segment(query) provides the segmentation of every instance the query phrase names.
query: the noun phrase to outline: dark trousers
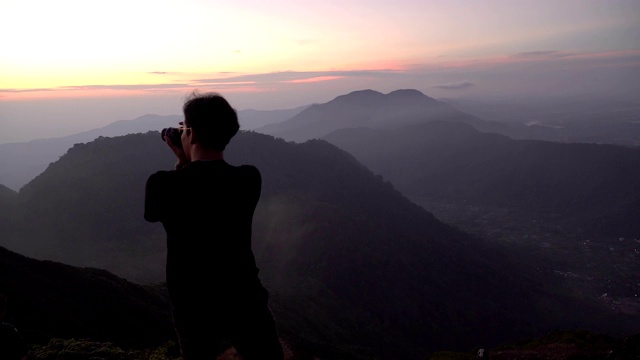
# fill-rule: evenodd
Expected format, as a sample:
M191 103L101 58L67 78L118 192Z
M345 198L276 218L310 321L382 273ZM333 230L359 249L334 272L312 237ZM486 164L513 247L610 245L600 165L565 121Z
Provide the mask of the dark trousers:
M209 311L196 311L192 308L182 310L174 307L173 314L173 319L180 346L183 360L193 360L214 359L228 348L229 344L233 346L241 357L245 360L283 360L284 356L273 315L266 303L259 304L238 306L237 304L228 308L218 308L211 312L215 305L210 305Z

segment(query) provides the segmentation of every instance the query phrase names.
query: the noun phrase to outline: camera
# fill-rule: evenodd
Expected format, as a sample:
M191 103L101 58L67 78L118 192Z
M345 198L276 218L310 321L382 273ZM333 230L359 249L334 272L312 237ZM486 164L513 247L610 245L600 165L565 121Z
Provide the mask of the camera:
M162 129L161 133L161 137L164 142L164 137L167 136L173 145L178 147L180 148L182 147L181 138L181 130L177 129L178 128L168 127L170 128L166 128Z

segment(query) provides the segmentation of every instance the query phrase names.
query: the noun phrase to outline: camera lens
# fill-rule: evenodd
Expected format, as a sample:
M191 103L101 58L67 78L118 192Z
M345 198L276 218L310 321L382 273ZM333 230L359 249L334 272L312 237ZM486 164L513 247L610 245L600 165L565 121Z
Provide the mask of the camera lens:
M181 148L182 147L181 140L181 132L179 129L170 127L162 129L161 133L161 137L164 142L165 135L168 138L174 146Z

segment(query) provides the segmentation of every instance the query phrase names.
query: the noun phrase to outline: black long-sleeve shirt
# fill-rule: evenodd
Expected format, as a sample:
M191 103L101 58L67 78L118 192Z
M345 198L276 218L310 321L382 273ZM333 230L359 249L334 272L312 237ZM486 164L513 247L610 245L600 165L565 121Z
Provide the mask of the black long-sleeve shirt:
M215 300L240 301L256 291L263 291L251 245L253 215L260 197L262 182L259 170L251 165L232 166L223 160L195 161L178 170L158 171L149 177L146 184L144 217L147 221L163 223L167 236L167 248L166 271L167 285L173 305L190 306L197 299L213 292Z

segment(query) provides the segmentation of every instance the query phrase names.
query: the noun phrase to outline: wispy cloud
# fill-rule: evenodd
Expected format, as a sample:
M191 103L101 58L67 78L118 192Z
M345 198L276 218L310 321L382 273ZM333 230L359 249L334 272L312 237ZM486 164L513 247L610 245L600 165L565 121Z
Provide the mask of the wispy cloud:
M558 58L567 56L571 55L569 53L565 53L554 50L549 50L545 51L534 51L517 53L511 55L511 57L518 58Z
M592 52L574 53L555 51L535 51L499 56L482 58L466 59L459 59L447 61L439 61L420 64L413 64L408 67L409 71L422 71L463 70L476 71L495 68L499 66L512 65L561 64L564 66L587 66L596 67L629 66L637 67L640 60L640 50L619 51L611 52Z
M573 53L550 50L524 52L495 57L469 59L433 60L420 64L406 65L402 68L392 69L382 66L378 69L310 71L283 71L260 73L219 72L199 73L160 71L156 70L147 72L161 80L150 84L117 84L107 85L95 84L64 86L52 88L0 88L3 101L14 98L68 96L96 96L107 93L117 95L123 95L168 92L183 93L196 89L210 89L227 92L278 92L286 86L300 86L300 92L303 85L310 87L322 84L328 89L333 83L352 84L384 84L413 83L417 89L425 86L445 91L457 91L472 88L476 91L482 90L477 86L479 79L488 80L490 74L503 78L523 73L546 75L551 71L563 73L614 68L640 70L640 50L609 52L595 52ZM449 82L449 79L459 79L467 78L463 81Z
M0 93L19 93L40 92L45 92L56 91L57 88L34 88L18 89L14 89L10 88L4 89L0 88Z
M344 77L338 76L321 76L319 77L314 77L310 78L293 80L289 81L291 83L312 83L325 81L329 81L334 80L341 79Z
M461 81L463 82L459 82L447 83L433 86L433 88L443 89L448 90L459 90L466 89L475 85L471 82L467 81Z
M71 86L63 86L56 89L63 90L102 90L106 89L117 90L135 90L158 89L163 89L182 88L189 87L189 84L125 84L121 85L93 85Z
M383 77L392 76L398 74L398 70L383 69L378 70L370 70L322 71L303 72L293 71L272 72L268 73L246 74L233 76L195 79L190 81L197 83L219 83L240 82L249 81L259 83L280 83L301 82L309 79L324 78L328 80L333 79L349 77Z
M163 71L150 71L149 74L180 77L180 81L164 83L146 84L115 84L107 85L93 84L55 87L56 88L28 88L24 89L0 88L0 93L16 93L66 91L116 90L140 91L179 90L203 87L220 87L224 88L254 86L272 86L281 83L308 83L323 82L347 78L359 77L382 78L393 76L402 73L401 71L386 69L379 70L315 71L305 72L289 71L248 74L241 74L230 72L218 72L210 76L193 78L195 74Z

